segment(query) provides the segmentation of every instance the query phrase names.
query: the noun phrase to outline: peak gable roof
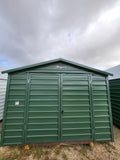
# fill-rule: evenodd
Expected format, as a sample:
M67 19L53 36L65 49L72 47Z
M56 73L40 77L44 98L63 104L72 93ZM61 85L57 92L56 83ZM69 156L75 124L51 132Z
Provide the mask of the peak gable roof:
M80 63L73 62L65 59L59 58L57 59L56 59L48 61L43 62L30 65L28 65L26 66L13 69L3 71L2 73L10 73L23 70L28 69L35 67L44 65L57 62L63 62L67 63L71 65L75 65L73 66L84 68L84 69L92 71L103 75L111 75L113 74L100 70L94 68L79 64Z
M120 65L118 65L113 67L112 67L106 70L106 72L112 72L110 73L114 74L114 76L109 78L110 79L116 79L120 78Z

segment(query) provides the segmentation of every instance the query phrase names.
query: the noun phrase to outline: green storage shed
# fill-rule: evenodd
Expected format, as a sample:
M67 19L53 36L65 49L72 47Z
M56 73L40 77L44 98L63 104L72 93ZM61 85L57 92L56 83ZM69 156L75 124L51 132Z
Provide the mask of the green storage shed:
M112 107L112 112L113 122L119 129L120 127L120 65L116 65L118 66L115 66L111 68L110 68L107 70L114 74L114 76L109 78L110 88L111 103Z
M63 59L57 59L48 61L23 67L9 70L2 72L4 73L8 73L8 79L6 97L4 115L2 129L1 146L10 145L27 144L31 143L52 142L77 141L113 141L113 128L111 110L109 90L108 77L110 73L99 70L89 67L73 62Z

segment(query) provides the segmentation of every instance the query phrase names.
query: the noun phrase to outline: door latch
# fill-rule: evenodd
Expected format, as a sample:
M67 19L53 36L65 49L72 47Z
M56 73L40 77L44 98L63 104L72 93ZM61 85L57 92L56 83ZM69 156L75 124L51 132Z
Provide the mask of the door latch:
M64 110L62 110L61 112L63 115L64 111Z

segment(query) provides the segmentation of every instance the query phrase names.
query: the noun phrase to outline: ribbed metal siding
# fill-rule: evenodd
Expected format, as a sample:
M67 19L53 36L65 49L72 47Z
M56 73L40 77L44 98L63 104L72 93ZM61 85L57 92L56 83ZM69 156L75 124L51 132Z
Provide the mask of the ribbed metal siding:
M29 84L28 91L29 96L28 97L27 119L26 124L27 124L26 133L26 143L39 142L49 142L58 141L59 135L59 76L57 75L48 75L36 74L32 73L34 74L30 74L30 80Z
M6 101L7 108L4 109L6 109L4 115L4 125L2 131L2 143L5 145L23 144L24 144L24 116L26 97L26 75L11 75L9 79L8 93L7 102ZM16 100L17 101L19 101L19 105L15 105Z
M113 119L113 123L120 128L120 79L116 79L108 81L110 82L110 91L111 97L112 111Z
M32 73L34 74L30 74L30 78L28 90L29 97L28 98L27 121L26 122L27 126L26 139L26 143L39 142L51 142L55 141L88 140L92 140L91 116L90 98L89 91L89 75L84 76L72 75L48 75L36 74Z
M90 95L89 80L89 76L87 75L62 75L61 78L61 110L63 110L64 111L62 115L62 120L61 125L62 123L61 130L62 140L73 141L77 140L81 141L88 140L92 140L92 130L91 111L92 109L90 103Z
M111 116L109 100L108 86L107 82L109 81L104 77L100 77L94 76L92 78L92 89L93 105L93 115L94 121L93 119L94 127L94 140L97 141L101 141L112 140L113 138Z
M92 140L99 141L112 140L113 132L112 134L111 116L110 109L108 88L107 79L103 77L83 75L55 74L48 74L32 73L23 75L21 74L15 74L10 76L8 86L8 90L6 100L6 106L5 110L3 126L2 131L2 145L11 145L29 143L65 141L75 141ZM19 101L19 105L15 105L15 101ZM64 111L62 114L62 110Z
M5 98L6 86L7 80L5 79L0 79L0 120L4 119L3 118L3 114L4 106Z

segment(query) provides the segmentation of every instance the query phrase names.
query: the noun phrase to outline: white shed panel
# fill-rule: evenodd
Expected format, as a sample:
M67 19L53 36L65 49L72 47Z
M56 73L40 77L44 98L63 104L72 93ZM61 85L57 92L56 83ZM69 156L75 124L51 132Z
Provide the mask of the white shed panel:
M5 96L6 89L7 79L7 75L2 75L1 72L2 71L6 69L2 67L0 67L0 120L4 119L3 118L3 112L4 108Z

